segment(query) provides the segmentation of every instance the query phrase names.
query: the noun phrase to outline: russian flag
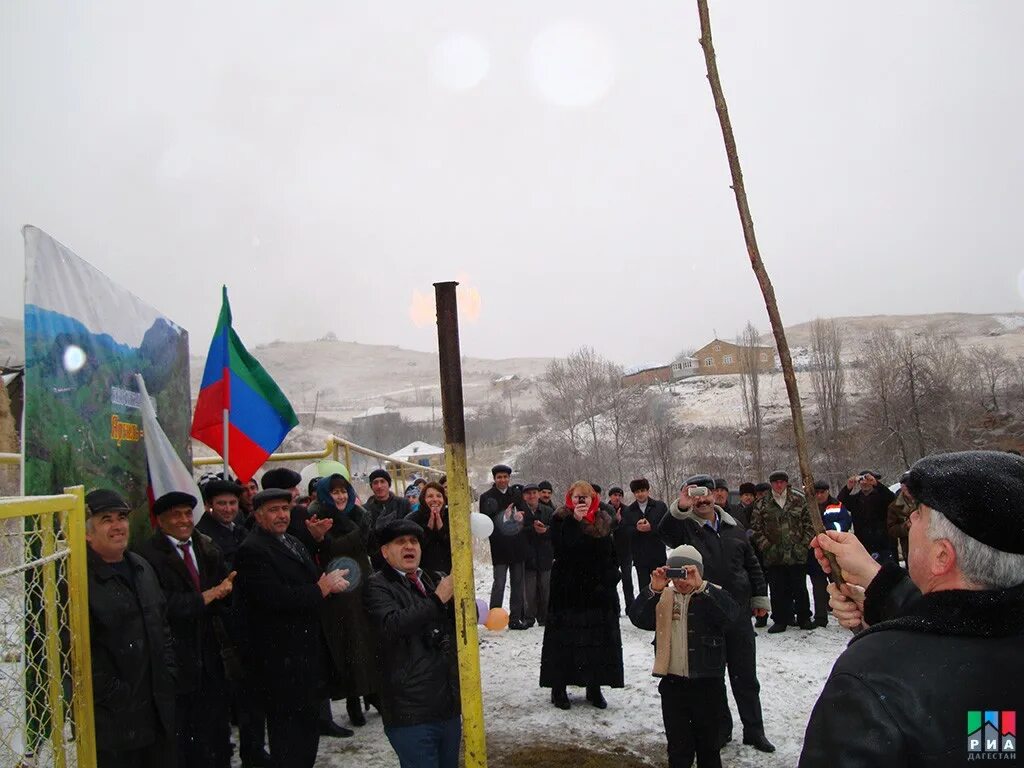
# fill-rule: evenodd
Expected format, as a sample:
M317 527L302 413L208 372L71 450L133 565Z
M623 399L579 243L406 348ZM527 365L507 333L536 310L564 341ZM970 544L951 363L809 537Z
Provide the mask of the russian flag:
M248 353L232 327L231 313L225 285L223 289L222 307L207 359L192 425L191 436L224 456L224 426L225 410L228 415L228 462L239 481L245 484L280 445L290 430L298 424L298 420L288 400L257 360Z

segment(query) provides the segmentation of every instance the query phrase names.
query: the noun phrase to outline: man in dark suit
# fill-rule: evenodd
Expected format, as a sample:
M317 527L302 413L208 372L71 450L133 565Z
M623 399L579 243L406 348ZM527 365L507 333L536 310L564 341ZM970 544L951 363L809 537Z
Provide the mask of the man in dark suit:
M329 677L328 655L320 617L323 600L348 588L347 571L335 570L322 574L302 544L288 533L292 493L285 489L271 489L259 492L253 499L255 526L236 554L240 599L249 633L245 657L250 671L251 691L266 708L269 745L274 765L280 768L310 768L315 763L319 741L318 709L325 696L325 687Z
M153 508L159 530L138 548L138 553L148 561L156 574L167 603L167 618L173 642L178 673L175 688L175 720L178 750L178 765L182 768L229 768L231 753L227 687L220 650L229 643L219 612L222 600L231 593L235 573L228 574L221 554L210 538L195 530L193 515L197 499L187 492L169 492L156 499Z
M234 560L238 549L251 530L238 521L239 508L246 488L234 482L215 479L205 484L202 489L207 509L196 525L196 530L211 538L223 555L226 568L230 571L234 568ZM257 768L270 765L269 756L265 750L265 715L253 696L248 696L239 679L232 688L233 708L237 716L239 731L239 753L244 768ZM224 619L227 631L237 645L244 640L245 629L236 606L232 605Z
M153 505L158 527L155 534L138 548L138 553L152 565L167 603L167 622L170 627L178 676L175 685L174 709L178 748L178 765L184 768L199 766L228 768L231 758L230 729L228 723L228 692L220 650L228 641L218 612L223 598L230 594L234 573L227 573L223 557L212 540L197 530L193 520L197 499L189 494L171 492L160 497Z
M666 548L657 534L658 527L662 519L668 513L666 503L650 497L650 485L648 480L643 477L630 481L630 490L635 499L622 513L622 524L630 533L630 550L637 578L638 588L650 582L651 571L666 564Z

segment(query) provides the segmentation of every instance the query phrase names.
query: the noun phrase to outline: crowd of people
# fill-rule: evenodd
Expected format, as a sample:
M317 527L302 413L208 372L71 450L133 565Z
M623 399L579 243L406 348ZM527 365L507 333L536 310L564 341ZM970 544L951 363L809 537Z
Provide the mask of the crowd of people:
M446 484L421 479L396 496L387 470L369 473L370 495L363 502L345 475L314 478L306 487L295 471L277 467L244 485L216 476L201 483L205 514L193 525L197 499L187 493L167 493L153 502L153 535L128 547L128 504L116 492L100 489L86 494L90 615L98 755L101 768L164 766L228 768L233 751L230 723L238 725L238 751L244 766L313 766L321 737L351 737L353 731L333 721L331 701L344 701L351 726L361 727L374 707L401 766L458 766L461 725ZM813 504L778 470L764 484L742 483L734 504L726 480L699 473L686 478L668 503L652 498L649 481L637 477L624 488L576 481L557 504L551 482L514 483L511 466L493 466L491 487L480 496L479 509L494 522L489 541L493 571L490 608L510 605L510 630L542 629L539 683L559 710L573 707L569 688L583 688L589 706L606 709L605 691L625 686L619 616L653 633L654 662L671 767L720 765L720 749L734 737L724 679L732 688L745 745L770 753L758 685L755 626L773 634L828 625L830 613L844 626L880 629L925 592L969 586L1004 591L1024 581L1024 461L982 453L971 465L918 462L903 478L897 495L872 471L858 472L833 496L827 483L818 483ZM848 699L860 702L857 717L884 717L871 702L878 686L853 672L863 661L851 648L838 663L810 722L803 765L844 764L828 746L846 726L837 714ZM951 475L994 462L1001 489L1022 495L1000 497L1008 523L950 480ZM957 531L1015 556L993 580ZM907 754L910 726L891 715L885 737ZM934 547L935 506L944 510L949 551ZM829 582L828 551L847 573L842 589ZM985 636L1017 636L1023 631L1018 618ZM1021 588L999 597L1019 608ZM816 536L811 515L818 515L827 534ZM867 655L882 639L856 645ZM910 622L901 632L929 632ZM1007 669L1021 666L1006 654ZM931 515L927 533L918 521Z

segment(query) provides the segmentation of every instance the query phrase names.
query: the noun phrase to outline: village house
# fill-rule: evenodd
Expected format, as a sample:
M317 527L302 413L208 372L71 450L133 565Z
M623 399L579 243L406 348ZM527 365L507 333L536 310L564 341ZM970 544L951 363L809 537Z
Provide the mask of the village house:
M693 353L690 358L696 362L698 375L711 375L747 373L747 368L744 364L748 350L735 344L716 338ZM777 366L774 347L754 347L753 353L757 367L761 372L771 372Z

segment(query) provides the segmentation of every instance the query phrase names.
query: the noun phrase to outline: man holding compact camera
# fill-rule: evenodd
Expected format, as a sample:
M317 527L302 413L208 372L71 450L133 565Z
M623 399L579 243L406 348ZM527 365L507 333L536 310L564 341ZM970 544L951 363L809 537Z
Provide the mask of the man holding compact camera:
M670 768L690 768L696 755L698 768L721 768L718 732L721 708L725 703L723 674L725 664L724 631L741 611L727 591L705 579L702 555L693 546L683 545L672 550L665 566L654 569L649 583L630 607L629 615L633 624L642 629L655 630L655 661L652 675L662 678L659 684Z
M709 475L694 475L683 482L678 501L670 505L658 528L658 534L665 545L674 548L684 544L691 545L701 554L705 578L726 590L741 609L725 629L726 660L730 683L744 729L743 743L765 752L773 752L775 748L765 736L756 667L756 636L750 621L750 616L765 617L769 606L765 580L746 532L729 513L714 504L712 493L716 481ZM719 735L721 744L731 740L732 718L723 694Z
M883 478L879 473L869 470L863 470L858 475L852 476L838 494L838 501L849 510L852 516L854 533L874 559L880 563L897 562L896 543L888 534L887 520L888 508L895 498L895 494L879 481Z

